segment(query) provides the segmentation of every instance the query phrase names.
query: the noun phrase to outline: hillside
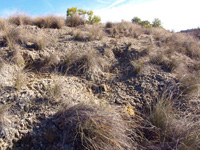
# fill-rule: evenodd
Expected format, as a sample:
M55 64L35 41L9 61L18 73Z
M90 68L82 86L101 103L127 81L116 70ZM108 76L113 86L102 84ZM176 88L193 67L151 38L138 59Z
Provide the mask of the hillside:
M5 150L10 149L23 150L42 150L46 149L71 150L93 149L98 150L166 150L175 149L182 150L191 149L196 150L200 149L199 109L200 61L200 42L191 36L180 33L173 33L161 28L146 28L129 22L111 23L96 25L85 24L74 27L64 26L62 18L57 19L51 18L54 22L53 26L49 26L26 23L24 18L23 24L1 19L0 38L0 149Z

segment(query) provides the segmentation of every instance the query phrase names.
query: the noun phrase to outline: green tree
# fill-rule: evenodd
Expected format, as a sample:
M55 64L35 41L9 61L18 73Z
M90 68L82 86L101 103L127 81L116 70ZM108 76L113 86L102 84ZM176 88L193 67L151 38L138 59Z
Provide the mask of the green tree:
M143 20L145 21L141 21L140 25L145 26L150 26L151 25L149 21L147 20Z
M69 21L71 17L72 18L73 15L77 15L81 17L81 18L86 20L87 17L87 23L94 24L94 23L98 23L102 20L101 19L99 16L95 16L95 14L93 17L93 11L89 10L91 11L81 10L83 9L77 9L77 7L71 7L73 8L68 8L67 11L67 18Z
M132 19L132 23L140 24L141 23L141 19L139 17L135 17Z
M67 11L67 17L71 17L75 14L77 13L77 7L71 7L73 8L68 8Z
M157 18L155 18L152 23L152 26L155 27L161 27L161 20L160 20Z
M91 24L99 23L101 20L102 19L98 16L94 15L91 21Z

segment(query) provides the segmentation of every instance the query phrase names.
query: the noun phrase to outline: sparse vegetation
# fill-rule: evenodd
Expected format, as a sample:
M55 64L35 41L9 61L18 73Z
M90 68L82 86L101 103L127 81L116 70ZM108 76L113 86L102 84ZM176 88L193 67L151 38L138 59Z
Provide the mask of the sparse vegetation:
M150 137L147 137L150 143L154 148L158 148L158 147L169 149L167 148L174 149L195 149L195 150L200 148L199 139L199 128L197 124L199 124L199 121L196 121L192 120L192 115L186 117L188 118L177 116L179 115L174 115L176 114L173 109L173 105L177 99L170 99L174 96L172 95L167 96L167 93L164 93L160 98L156 100L156 101L152 106L150 110L150 113L148 118L151 124L152 124L153 130L149 128L150 130L146 129L148 130L145 132L150 132ZM194 133L194 129L196 132L198 133ZM152 139L153 135L155 137ZM149 136L149 133L146 134Z
M144 31L141 27L135 24L132 24L128 22L123 21L123 22L113 24L112 28L107 28L110 29L106 31L113 37L123 37L121 36L131 37L138 38Z
M140 25L146 27L162 27L161 24L161 20L157 18L154 19L152 23L151 24L148 20L144 20L144 21L139 18L139 17L135 17L132 19L132 23Z
M148 56L152 49L153 48L149 46L141 50L139 56L140 54L140 57Z
M0 72L3 67L4 65L4 60L0 57Z
M73 143L73 147L76 149L80 149L101 150L108 149L112 150L117 149L136 149L136 145L131 146L131 139L126 135L127 131L126 123L124 121L118 113L112 109L107 110L108 108L101 109L99 106L92 106L81 104L62 110L59 115L60 115L58 121L62 130L64 131L68 131L68 135L63 135L68 137L68 142L69 142ZM63 142L67 142L65 138Z
M74 35L74 39L78 41L87 41L100 40L102 39L104 35L103 30L102 32L98 26L86 26L86 30L88 31L83 31L77 30L73 33Z
M46 45L46 41L42 35L37 35L39 36L35 39L32 39L35 46L35 49L38 50L43 50L44 49Z
M60 97L61 97L63 93L63 88L62 90L63 86L63 85L61 81L54 80L52 84L50 85L49 86L47 90L47 94L48 98L52 101L56 101L57 102L61 100Z
M13 120L7 119L5 123L12 124L8 129L7 126L1 127L1 111L5 109L0 109L0 149L73 149L116 150L171 149L184 150L189 149L200 150L199 106L200 74L200 41L187 34L170 32L161 27L161 21L155 18L152 23L144 21L137 17L133 18L132 23L124 21L117 23L95 24L101 20L91 12L75 8L70 8L67 13L67 20L53 15L33 18L22 14L11 16L6 19L0 19L0 102L2 106L12 106L7 110Z
M61 29L65 24L65 19L63 17L53 16L55 15L50 15L48 16L38 17L34 18L34 25L38 26L40 28L46 28Z
M157 55L151 56L150 57L150 62L154 64L160 65L162 68L162 69L170 72L174 70L178 65L176 60L171 59L167 58L164 58L164 56L162 53Z
M3 43L9 47L9 49L11 49L12 50L14 46L14 44L19 43L23 42L22 41L22 37L20 37L20 34L18 29L17 29L13 26L9 24L4 20L1 24L2 32Z
M23 25L35 25L39 27L40 28L45 28L62 29L60 28L64 27L65 23L65 19L62 17L57 16L53 15L44 16L40 17L32 17L25 14L18 14L16 15L11 16L6 20L11 24L13 24L18 26Z
M27 80L26 73L22 72L17 72L16 75L15 83L15 87L18 91L22 89L24 85L25 87Z
M72 52L65 56L62 69L67 69L63 72L65 72L69 74L73 74L82 76L86 76L88 78L93 80L98 79L99 76L105 71L109 70L109 65L108 61L100 57L96 52L91 50L90 52L81 53L77 54L77 52Z
M19 49L15 49L13 53L14 53L13 57L13 61L20 67L22 67L26 64L25 63L24 59L20 53L20 50Z
M134 61L136 62L133 62L134 73L135 75L139 74L142 70L143 66L143 63L138 61Z
M33 18L32 18L29 16L25 14L19 14L17 15L13 15L8 18L8 22L11 24L14 24L18 26L21 25L33 25L34 21L33 23Z

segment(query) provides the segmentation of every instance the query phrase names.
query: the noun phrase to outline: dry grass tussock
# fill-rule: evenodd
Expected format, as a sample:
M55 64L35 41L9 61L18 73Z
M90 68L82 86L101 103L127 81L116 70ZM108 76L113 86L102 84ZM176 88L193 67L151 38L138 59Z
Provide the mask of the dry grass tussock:
M123 22L113 24L112 27L113 28L108 28L107 31L112 37L121 37L125 36L128 37L139 38L139 37L143 32L144 34L145 28L144 30L141 26L134 24L133 24L129 22L121 21Z
M8 110L7 110L9 107L9 105L0 105L0 129L1 137L6 138L7 138L7 136L9 132L9 129L8 131L10 124L10 122L8 118L9 118L8 115Z
M134 61L130 63L132 64L134 69L133 73L136 75L141 73L143 66L143 62L141 61Z
M89 105L79 104L68 108L64 108L59 114L58 121L60 129L68 132L64 132L63 143L68 142L73 143L73 149L77 149L104 150L117 150L132 149L136 149L137 144L133 145L131 139L127 135L127 129L125 121L121 117L114 109L108 108L103 109L96 105Z
M156 53L158 54L150 55L150 59L149 57L151 63L158 65L160 65L162 69L166 71L171 72L178 67L178 63L175 59L171 58L164 57L166 56L162 53Z
M63 93L63 84L62 82L58 80L54 80L49 86L47 90L47 95L48 99L50 99L53 103L54 101L57 102L61 100L61 97Z
M199 93L198 92L200 89L200 82L199 77L200 79L200 75L199 73L195 73L193 74L190 73L182 75L179 76L180 88L182 92L182 96L186 97L195 96L196 96L195 93Z
M79 15L73 15L72 17L68 17L66 21L66 24L71 27L76 27L80 25L84 25L86 22L86 20Z
M89 41L90 41L89 34L89 33L84 31L78 30L75 31L74 30L72 34L74 35L74 40L81 41L86 41L84 42Z
M31 43L33 48L37 50L42 50L46 47L47 43L47 39L44 33L42 32L39 33L35 35L30 35L32 34L28 35L27 40L26 44L28 42L30 42Z
M177 99L172 99L173 95L168 95L167 97L167 93L164 93L161 97L156 100L150 108L149 114L147 118L148 122L145 123L147 127L144 127L144 135L147 140L148 145L147 147L155 148L168 149L175 149L182 150L191 149L198 150L200 147L200 130L199 126L200 124L200 120L195 118L191 115L184 117L177 115L176 116L177 112L173 109L173 105L176 100Z
M19 14L10 16L9 17L7 20L10 24L14 24L18 26L21 25L33 25L33 18L25 14Z
M104 34L104 33L100 28L99 26L95 25L86 25L85 27L86 31L83 31L79 29L73 32L72 34L74 35L74 39L78 41L83 41L87 42L88 41L101 40L103 38Z
M17 28L14 26L10 24L7 21L3 21L1 24L2 34L2 41L3 39L2 43L7 46L11 49L13 49L15 44L22 44L24 39L23 36L22 36L20 31L22 31L18 28Z
M25 64L25 62L23 56L22 56L19 48L18 48L16 49L15 49L13 53L15 53L13 55L13 59L14 63L16 63L19 67L23 67Z
M21 71L22 72L17 72L16 75L15 84L15 88L18 90L20 90L26 85L27 81L27 77L26 73Z
M163 29L159 28L154 28L156 29L152 29L152 33L156 41L160 41L162 43L166 45L171 49L174 51L181 53L191 58L192 59L198 59L200 56L200 43L197 39L192 36L186 34L180 33L172 33Z
M1 70L4 66L4 61L0 56L0 72Z
M102 57L94 50L89 50L91 51L79 52L75 52L77 51L70 52L64 57L63 64L62 66L65 71L66 69L66 73L71 74L82 75L80 76L84 75L89 78L92 79L97 78L103 74L103 72L105 72L109 71L110 66L108 61Z
M34 25L38 26L40 28L47 28L60 29L64 27L65 23L65 19L63 17L53 16L55 15L51 15L47 16L39 17L34 18Z
M39 17L32 17L28 15L24 14L18 14L16 15L11 16L6 20L11 24L13 24L18 26L21 25L35 25L39 27L40 28L47 28L60 29L64 27L65 25L65 19L64 17L54 16L56 15L51 15Z
M99 28L101 27L97 25L88 25L87 24L86 29L89 33L89 39L90 41L95 40L101 40L103 38L104 34L103 30Z
M5 46L7 46L12 50L16 49L16 45L22 45L24 44L28 46L31 46L26 44L29 44L27 43L32 44L31 47L37 50L41 50L44 49L47 43L47 40L45 36L44 32L41 31L35 35L33 34L27 33L29 32L25 29L20 27L17 27L11 24L6 21L3 21L1 25L1 34L2 38L0 42Z

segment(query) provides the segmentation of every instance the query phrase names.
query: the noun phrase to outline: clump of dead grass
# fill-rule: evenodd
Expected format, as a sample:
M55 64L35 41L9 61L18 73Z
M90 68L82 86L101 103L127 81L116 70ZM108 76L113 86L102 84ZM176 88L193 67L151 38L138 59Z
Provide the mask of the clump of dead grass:
M65 25L65 19L62 17L57 16L53 15L44 16L40 17L36 17L34 18L25 14L18 14L16 15L11 16L6 20L11 24L13 24L18 26L21 25L35 25L39 27L40 28L47 28L60 29L64 27Z
M102 75L104 71L108 71L110 66L108 61L102 57L98 53L93 50L89 50L91 51L87 51L79 53L78 53L75 51L70 53L66 55L63 61L63 68L67 74L72 74L84 76L89 77L87 78L92 79Z
M152 33L156 41L159 41L169 47L175 51L183 54L193 59L198 59L200 56L200 42L195 38L193 36L181 33L172 33L161 28L154 28L156 29L152 29Z
M200 86L200 82L199 79L200 75L198 73L194 74L193 74L187 73L189 74L182 75L179 77L180 87L180 88L183 93L182 92L183 96L189 97L187 96L192 96L193 94L198 92Z
M27 34L25 40L24 44L25 43L28 47L28 45L36 50L42 50L46 47L47 43L47 41L46 36L44 32L40 32L36 34Z
M200 130L199 126L200 120L198 120L194 119L192 115L185 116L185 117L177 115L178 113L173 109L173 105L176 100L178 100L179 99L174 99L173 95L172 95L168 93L164 93L151 105L148 117L147 116L147 120L150 122L146 122L147 127L148 128L144 127L145 130L144 134L148 144L147 145L146 147L148 148L150 147L156 149L177 149L179 150L192 149L196 150L200 148L200 140L199 133L200 135Z
M143 48L140 52L140 54L139 52L140 57L148 56L151 51L152 51L152 47L150 46Z
M158 54L150 56L150 62L157 65L160 65L162 69L166 71L171 72L178 66L178 62L174 59L170 58L172 59L164 57L164 55L165 54L161 53L159 54Z
M78 41L89 41L90 39L89 34L86 32L80 31L82 30L78 30L73 33L74 35L74 39Z
M86 31L81 31L80 29L75 31L76 32L71 33L74 35L74 39L78 41L87 41L100 40L102 39L104 35L103 31L98 27L100 26L94 25L87 25L86 27Z
M1 70L4 66L4 61L0 56L0 72Z
M96 40L101 40L103 38L104 34L104 33L100 28L98 25L90 25L86 26L86 30L89 32L89 41Z
M18 26L21 25L33 25L33 21L32 17L29 16L25 14L19 14L10 16L9 17L7 20L10 24L14 24Z
M0 130L1 138L8 138L11 131L10 132L11 123L10 118L11 118L8 113L8 109L9 109L11 105L9 104L0 104Z
M13 56L13 60L19 67L23 67L25 64L24 58L23 57L20 52L20 49L18 48L16 49L15 49L13 53L14 53Z
M3 41L4 45L6 45L11 49L13 49L15 43L16 44L21 44L23 40L24 39L20 36L20 32L19 29L10 24L4 20L1 24L2 34Z
M48 100L49 98L52 102L55 101L57 102L61 100L60 99L63 93L63 88L62 90L63 86L63 83L62 82L58 80L54 80L49 86L47 90L47 94Z
M108 27L107 32L113 37L125 37L123 36L128 37L139 38L139 37L144 31L143 27L142 29L141 26L134 24L133 24L129 22L121 21L123 22L113 24L113 27L109 29Z
M26 73L21 71L22 72L17 72L16 75L15 84L15 88L19 91L20 90L26 85L27 79Z
M68 108L64 108L58 115L57 121L61 130L67 131L63 138L63 143L67 142L72 143L73 148L75 149L106 150L113 150L120 149L118 150L129 149L136 149L136 145L131 145L131 139L126 135L127 129L126 124L119 114L113 109L109 108L103 109L96 105L91 105L79 104Z
M141 61L133 61L132 63L134 71L133 69L134 76L135 75L140 74L143 68L143 62Z
M86 20L79 15L76 15L76 14L72 16L67 18L66 23L68 26L72 27L76 27L80 25L84 25L86 22Z
M47 28L60 29L64 27L65 23L65 19L62 17L51 15L47 16L39 17L34 18L34 25L38 26L40 28Z

